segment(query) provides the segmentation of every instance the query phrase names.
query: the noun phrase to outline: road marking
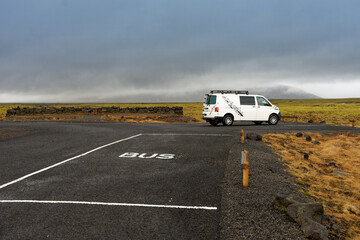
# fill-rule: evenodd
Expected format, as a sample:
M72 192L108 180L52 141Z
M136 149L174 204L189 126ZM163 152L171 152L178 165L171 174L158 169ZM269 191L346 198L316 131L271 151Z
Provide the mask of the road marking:
M143 134L139 134L127 138L118 140L114 142L101 146L89 151L71 158L65 160L47 167L21 177L5 184L1 185L0 188L1 189L18 182L35 175L53 168L63 164L65 163L81 157L89 154L96 151L114 144L125 141L141 136Z
M158 136L163 136L161 135L168 136L218 136L231 137L235 135L223 134L200 134L184 133L144 133L141 135Z
M191 206L171 205L167 205L145 204L141 204L125 203L103 202L98 202L76 201L59 201L37 200L0 200L0 203L25 203L46 204L69 204L88 205L92 205L113 206L134 207L138 207L159 208L163 208L184 209L205 210L217 210L217 207L197 206Z
M281 125L287 127L289 126L294 127L319 127L320 126L320 127L324 125L310 125L302 124L293 125L289 125L283 124L285 125Z
M141 153L129 152L125 152L118 157L123 158L136 158L151 159L156 157L157 159L161 159L166 160L173 159L175 156L175 154L157 154L159 153L149 154L149 156L145 156L148 154L146 153Z

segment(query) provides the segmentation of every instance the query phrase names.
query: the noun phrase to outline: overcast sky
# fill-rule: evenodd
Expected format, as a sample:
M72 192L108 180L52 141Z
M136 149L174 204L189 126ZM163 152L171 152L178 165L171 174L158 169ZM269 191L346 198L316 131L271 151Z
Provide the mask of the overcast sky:
M157 101L154 96L170 96L180 101L197 100L184 98L184 93L215 89L242 89L272 87L279 85L294 87L325 98L350 97L360 97L360 1L308 0L295 1L283 0L217 0L127 0L0 0L0 102L53 102L125 100Z

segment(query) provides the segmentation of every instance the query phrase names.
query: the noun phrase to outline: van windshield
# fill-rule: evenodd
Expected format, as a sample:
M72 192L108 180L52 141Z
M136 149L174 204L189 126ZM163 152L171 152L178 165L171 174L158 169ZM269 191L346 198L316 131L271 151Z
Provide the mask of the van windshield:
M207 105L212 104L216 104L216 95L206 95L205 104L209 104Z
M256 97L257 99L258 105L261 106L272 106L265 98L261 97Z

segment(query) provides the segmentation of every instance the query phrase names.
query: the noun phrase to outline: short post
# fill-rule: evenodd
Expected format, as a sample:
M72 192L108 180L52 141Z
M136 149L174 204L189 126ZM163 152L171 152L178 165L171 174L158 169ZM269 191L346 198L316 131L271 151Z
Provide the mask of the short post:
M350 120L351 123L352 121L352 127L355 127L355 120Z
M243 128L241 131L241 143L244 144L244 142L245 138Z
M245 150L241 152L241 167L243 170L243 185L244 187L248 187L249 177L249 167L248 156L248 152Z

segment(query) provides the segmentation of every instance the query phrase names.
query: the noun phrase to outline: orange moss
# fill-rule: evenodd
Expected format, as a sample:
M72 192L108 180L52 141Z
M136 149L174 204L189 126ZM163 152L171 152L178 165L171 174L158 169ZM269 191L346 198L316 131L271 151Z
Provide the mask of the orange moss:
M360 135L348 133L339 133L326 135L322 135L317 133L307 133L312 139L321 142L320 146L311 142L307 142L304 137L297 138L294 134L268 134L264 136L264 141L270 144L274 149L277 154L281 156L283 161L288 167L288 171L296 176L298 182L303 189L316 199L324 204L326 212L337 220L339 224L348 229L343 233L352 239L360 239L360 139ZM304 159L304 153L309 154L309 159ZM335 170L340 171L340 174L336 174ZM341 172L346 175L341 175Z

